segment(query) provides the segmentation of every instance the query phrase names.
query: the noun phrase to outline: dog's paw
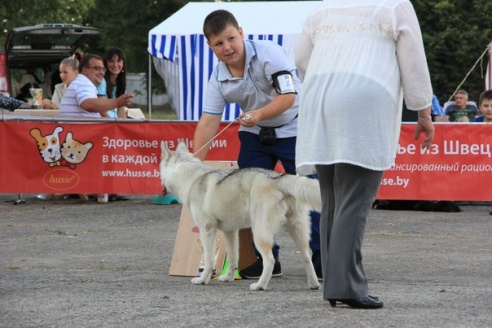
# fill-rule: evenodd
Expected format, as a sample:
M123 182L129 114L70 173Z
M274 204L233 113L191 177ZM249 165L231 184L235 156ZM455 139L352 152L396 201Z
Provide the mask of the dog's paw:
M230 282L234 281L234 277L230 277L232 276L225 274L227 275L220 275L218 278L219 281L224 282Z
M250 290L255 291L262 290L266 290L266 285L265 287L261 285L261 284L257 282L258 283L254 283L250 285Z
M309 288L312 290L318 290L320 289L320 285L318 281L314 282L316 283L311 283L309 284Z
M194 284L199 285L208 284L208 282L204 279L201 277L196 277L191 280L191 282Z

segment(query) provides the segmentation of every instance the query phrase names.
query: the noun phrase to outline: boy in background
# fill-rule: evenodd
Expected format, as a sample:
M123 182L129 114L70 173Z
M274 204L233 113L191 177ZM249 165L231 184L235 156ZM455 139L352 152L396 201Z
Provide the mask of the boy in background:
M487 90L483 92L482 92L479 98L479 109L482 115L477 117L472 121L475 122L482 122L491 123L492 121L492 90Z

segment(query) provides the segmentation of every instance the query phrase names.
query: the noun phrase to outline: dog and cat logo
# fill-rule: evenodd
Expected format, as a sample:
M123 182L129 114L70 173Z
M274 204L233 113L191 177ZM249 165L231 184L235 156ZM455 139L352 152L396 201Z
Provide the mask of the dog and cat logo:
M62 126L57 126L51 134L43 135L40 129L36 128L31 128L30 133L31 137L35 139L41 158L48 164L50 168L63 167L68 167L73 170L87 158L89 151L94 147L92 142L83 143L75 139L72 132L68 132L62 144L60 134L63 130Z

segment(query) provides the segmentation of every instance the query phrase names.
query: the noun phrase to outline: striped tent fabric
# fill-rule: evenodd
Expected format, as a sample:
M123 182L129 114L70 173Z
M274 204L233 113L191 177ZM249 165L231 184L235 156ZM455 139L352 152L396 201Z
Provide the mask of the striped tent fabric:
M196 121L201 117L203 100L207 84L211 74L218 61L216 57L210 49L202 32L203 21L207 14L216 9L226 9L233 13L236 17L245 34L245 38L252 40L270 40L281 45L289 56L294 60L294 47L305 17L321 2L317 1L274 1L267 2L189 3L165 21L149 32L149 40L148 51L153 57L154 66L166 85L169 99L176 113L179 120L190 121ZM241 112L238 104L227 104L222 117L223 121L231 121L237 118ZM284 24L278 27L265 17L262 19L261 15L270 15L275 12L286 20L278 19ZM174 30L170 26L183 26ZM194 22L195 27L190 26L189 22ZM179 25L180 19L181 15L183 22Z

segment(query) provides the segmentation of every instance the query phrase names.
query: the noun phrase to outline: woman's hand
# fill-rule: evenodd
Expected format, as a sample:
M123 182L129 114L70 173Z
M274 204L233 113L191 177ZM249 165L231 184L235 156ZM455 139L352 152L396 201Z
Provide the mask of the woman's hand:
M431 119L427 120L421 120L419 119L417 123L415 132L414 136L414 140L418 140L422 132L425 136L421 146L423 150L424 149L428 149L432 143L432 141L434 137L435 128L433 124Z

